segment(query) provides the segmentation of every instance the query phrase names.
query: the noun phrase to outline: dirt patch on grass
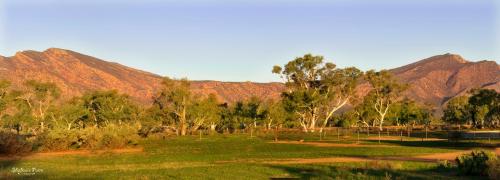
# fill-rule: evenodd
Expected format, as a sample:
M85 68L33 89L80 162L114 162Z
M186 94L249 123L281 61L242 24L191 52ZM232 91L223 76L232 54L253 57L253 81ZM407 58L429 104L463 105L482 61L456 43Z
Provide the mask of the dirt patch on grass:
M436 162L441 160L445 160L454 161L456 157L460 156L460 155L469 153L473 150L464 151L445 153L439 153L424 155L404 157L398 156L371 157L342 157L320 158L290 158L286 159L266 160L252 160L252 162L260 162L266 164L282 164L280 165L289 164L312 164L331 163L354 162L382 161L403 161L426 162ZM497 148L493 151L500 156L500 148Z
M136 153L140 153L144 151L144 149L142 148L126 148L122 149L118 149L100 150L73 150L69 151L47 152L43 152L31 154L24 156L0 156L0 160L6 160L25 159L32 159L49 157L64 156L70 155L89 156L95 155L110 154L115 154Z
M211 164L206 162L162 162L160 163L144 163L122 164L118 164L96 165L70 165L60 168L64 170L69 171L76 169L79 169L79 171L97 172L108 171L134 171L147 170L170 169L180 169L184 168L203 167L208 167L215 166L215 164Z
M441 153L426 155L416 156L414 157L420 159L439 160L455 160L455 158L463 154L467 154L472 152L472 150L468 150L466 151L455 152L445 153ZM500 155L500 148L496 148L492 151L495 152L499 157Z

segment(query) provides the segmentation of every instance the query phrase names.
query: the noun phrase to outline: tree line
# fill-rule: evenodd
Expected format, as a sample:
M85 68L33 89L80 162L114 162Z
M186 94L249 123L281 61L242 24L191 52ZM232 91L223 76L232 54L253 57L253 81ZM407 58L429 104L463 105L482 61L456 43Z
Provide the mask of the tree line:
M433 123L442 123L470 125L476 128L488 127L493 128L499 127L499 94L493 90L473 90L470 96L462 96L450 100L445 109L441 120L435 117L435 107L404 98L403 93L410 85L401 83L387 70L364 72L354 67L340 68L329 62L325 62L324 57L307 54L291 61L282 66L274 66L272 72L282 79L286 88L279 99L264 100L256 97L230 104L219 102L214 94L206 95L193 94L190 89L190 82L186 79L173 79L164 77L160 91L152 98L152 105L144 106L137 104L127 95L114 90L104 91L91 91L65 102L60 101L61 92L56 84L31 80L26 82L22 88L13 89L8 81L0 80L0 121L3 130L33 136L39 136L54 130L77 131L88 129L102 129L109 126L132 126L137 130L137 134L144 137L159 132L171 132L181 136L194 133L200 130L206 130L212 133L243 131L252 133L256 129L276 130L280 128L299 128L305 132L322 132L324 128L332 126L355 127L375 127L382 131L384 126L393 125L399 126L416 125L429 126ZM368 84L370 88L366 94L360 94L356 88L361 84Z

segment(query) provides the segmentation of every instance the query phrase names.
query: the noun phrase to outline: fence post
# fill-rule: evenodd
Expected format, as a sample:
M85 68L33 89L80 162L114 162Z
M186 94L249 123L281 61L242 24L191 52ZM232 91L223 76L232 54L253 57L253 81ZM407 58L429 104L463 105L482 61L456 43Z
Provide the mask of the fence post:
M340 140L340 132L339 128L337 128L338 140L339 142Z
M378 142L380 145L381 141L381 131L379 128L378 133Z
M360 129L358 126L357 133L357 142L359 145L360 137Z
M403 142L403 132L401 128L400 130L400 134L401 142Z
M429 139L428 138L428 128L429 127L425 126L425 140Z
M323 134L323 138L326 138L327 134L327 131L329 131L325 129ZM330 128L331 128L331 127L330 126Z

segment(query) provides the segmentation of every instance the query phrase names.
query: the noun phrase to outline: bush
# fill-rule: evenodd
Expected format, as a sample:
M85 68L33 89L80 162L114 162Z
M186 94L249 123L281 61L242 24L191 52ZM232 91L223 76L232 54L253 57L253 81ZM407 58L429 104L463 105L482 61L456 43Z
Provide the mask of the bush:
M484 176L488 175L489 164L497 161L497 158L495 154L491 152L487 151L473 151L472 153L468 154L462 155L456 158L457 166L460 174L467 175L479 175Z
M438 164L438 169L443 170L447 170L453 168L453 167L452 163L447 160L443 160L445 161L439 161Z
M0 131L0 154L5 155L11 155L22 154L27 153L31 151L33 147L32 143L27 140L26 137L15 134L11 132L4 131Z
M107 126L99 128L97 127L90 127L82 129L73 129L69 130L65 129L55 129L47 132L39 137L38 142L38 149L42 151L58 151L72 149L90 149L94 150L99 149L105 149L122 148L127 146L136 145L137 140L139 137L137 134L138 128L132 125L117 125L111 124Z
M496 159L490 159L487 164L488 166L488 174L489 178L494 180L497 179L497 180L500 179L500 160Z

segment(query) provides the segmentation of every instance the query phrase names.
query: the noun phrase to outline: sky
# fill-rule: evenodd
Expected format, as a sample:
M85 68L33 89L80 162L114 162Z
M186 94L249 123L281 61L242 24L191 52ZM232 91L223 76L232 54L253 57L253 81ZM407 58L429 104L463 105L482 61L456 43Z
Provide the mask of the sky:
M342 67L354 66L363 70L396 68L432 56L447 53L459 54L470 61L500 59L500 21L499 4L492 0L288 0L102 0L0 0L0 55L11 56L21 50L33 50L42 51L51 47L67 49L166 76L196 80L247 81L265 82L279 81L278 77L271 73L272 66L283 64L307 53L324 56L326 60Z

